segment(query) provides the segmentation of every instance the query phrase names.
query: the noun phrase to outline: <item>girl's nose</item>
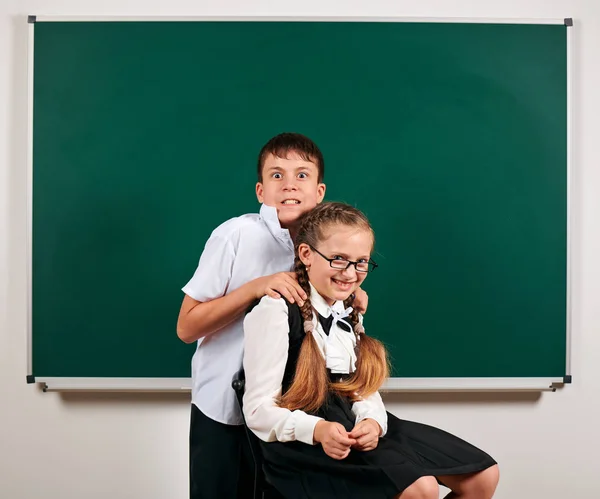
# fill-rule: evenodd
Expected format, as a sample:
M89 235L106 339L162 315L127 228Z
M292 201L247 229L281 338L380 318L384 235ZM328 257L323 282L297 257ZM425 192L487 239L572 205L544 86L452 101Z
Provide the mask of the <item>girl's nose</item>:
M349 277L353 277L356 276L356 270L354 266L355 265L350 264L347 268L342 271L342 275Z

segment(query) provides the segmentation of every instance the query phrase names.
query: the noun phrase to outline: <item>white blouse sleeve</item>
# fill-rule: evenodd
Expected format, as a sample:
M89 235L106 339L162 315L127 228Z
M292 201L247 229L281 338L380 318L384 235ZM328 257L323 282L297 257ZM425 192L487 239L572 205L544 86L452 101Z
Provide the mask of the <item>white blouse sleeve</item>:
M361 400L354 403L352 407L352 411L356 416L356 424L365 419L370 418L378 422L382 430L380 437L383 437L387 431L387 413L379 392L376 392Z
M387 431L387 413L379 392L375 392L368 397L354 403L352 407L352 411L356 416L356 424L365 419L370 418L378 422L382 430L380 437L384 436ZM362 325L363 323L363 315L359 313L359 320Z
M314 446L313 434L316 423L322 419L299 410L293 411L276 406L276 402L282 391L282 381L288 356L289 334L287 305L283 299L275 299L265 296L261 301L244 319L244 357L243 362L246 380L243 401L243 410L247 425L260 439L266 442L278 441L287 442L297 440Z

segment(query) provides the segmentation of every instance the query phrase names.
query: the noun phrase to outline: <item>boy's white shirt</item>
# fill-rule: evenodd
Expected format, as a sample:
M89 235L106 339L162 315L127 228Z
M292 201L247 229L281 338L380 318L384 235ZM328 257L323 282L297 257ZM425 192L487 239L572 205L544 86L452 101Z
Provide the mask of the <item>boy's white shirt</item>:
M277 406L276 402L281 395L283 378L288 356L289 336L288 309L284 299L274 299L266 296L246 317L244 321L245 346L244 351L244 366L246 381L243 405L247 425L260 439L266 442L278 441L282 442L299 441L313 445L314 426L322 419L299 410L292 411ZM345 356L341 363L349 367L345 372L351 372L353 362L351 352L356 344L354 334L343 331L336 325L332 326L328 338L317 318L313 315L314 335L323 356L327 359L327 349L331 338L341 337L343 344L337 344L335 356ZM353 404L352 410L356 417L356 424L367 418L375 419L382 428L382 437L387 432L387 413L379 392L376 392L368 397ZM330 308L311 284L311 302L316 311L324 317L329 317L332 309L337 313L344 312L344 307L341 301L335 302Z
M200 302L206 302L223 296L254 279L279 272L292 270L294 258L293 242L287 229L282 229L275 208L262 204L259 214L248 214L228 220L214 230L206 244L193 277L182 289L185 294ZM242 316L216 333L198 340L197 347L192 359L192 402L208 417L223 424L238 425L244 422L231 384L234 376L242 366L244 334Z

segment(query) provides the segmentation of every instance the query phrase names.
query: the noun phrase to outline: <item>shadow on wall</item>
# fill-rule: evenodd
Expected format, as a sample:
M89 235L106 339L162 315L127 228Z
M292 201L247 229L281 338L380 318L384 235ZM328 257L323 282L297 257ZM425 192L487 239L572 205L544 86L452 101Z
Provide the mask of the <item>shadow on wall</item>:
M397 404L416 406L442 406L455 407L459 405L479 405L488 407L496 405L501 406L505 409L511 405L527 405L532 406L540 402L543 396L552 397L553 393L543 394L539 392L471 392L399 393L387 392L381 394L387 407ZM190 404L190 394L186 392L90 392L67 391L69 392L48 392L43 396L52 397L59 396L64 404L75 406L79 405L132 404L149 405L162 404Z
M399 404L408 405L442 405L454 406L462 404L469 405L483 405L487 406L500 405L505 406L508 404L529 405L533 405L541 401L542 397L542 392L428 392L430 393L422 392L416 393L404 392L400 393L386 392L382 396L386 405ZM548 393L547 396L552 396L552 393Z

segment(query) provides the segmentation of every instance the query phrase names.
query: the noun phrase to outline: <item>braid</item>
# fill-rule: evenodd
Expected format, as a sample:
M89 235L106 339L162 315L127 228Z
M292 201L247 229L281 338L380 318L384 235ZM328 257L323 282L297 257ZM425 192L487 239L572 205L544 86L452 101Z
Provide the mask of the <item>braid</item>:
M332 384L331 389L341 395L355 401L377 391L389 375L389 362L385 348L382 343L375 339L365 335L364 329L360 323L358 312L354 308L349 317L356 337L357 345L357 360L355 372L346 380ZM353 299L350 297L343 302L346 308L352 305Z
M327 373L325 361L312 333L313 327L313 312L310 300L310 287L306 267L297 255L295 261L295 269L299 284L308 296L300 308L304 323L305 334L301 347L293 380L289 388L281 398L279 405L292 411L299 409L309 412L316 412L323 404L326 398L329 383ZM312 387L308 391L306 387Z
M360 333L356 330L356 326L360 323L358 311L354 308L352 308L352 311L349 317L355 336L356 336L357 344L360 339ZM351 295L344 302L344 308L352 307L354 299Z
M299 284L306 294L307 298L304 302L302 307L300 307L302 315L304 321L312 321L312 305L310 301L310 287L308 275L305 265L302 262L300 258L296 255L294 268L297 278Z

